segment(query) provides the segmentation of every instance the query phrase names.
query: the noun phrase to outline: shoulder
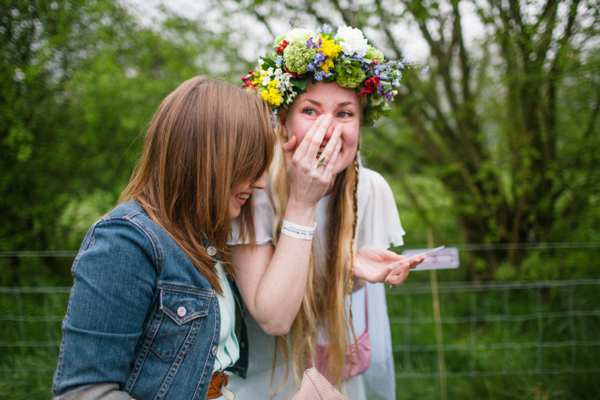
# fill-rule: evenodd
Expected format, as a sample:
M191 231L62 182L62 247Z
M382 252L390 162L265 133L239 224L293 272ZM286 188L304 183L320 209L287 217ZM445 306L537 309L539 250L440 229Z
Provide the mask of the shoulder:
M136 200L132 200L125 202L118 205L98 221L96 223L124 222L127 222L137 226L142 226L144 227L149 226L152 221L141 205Z
M367 183L372 187L389 187L389 185L383 176L379 173L371 169L364 167L360 167L360 173L359 177L360 181Z
M141 206L134 200L120 204L103 217L94 223L88 232L82 246L81 251L88 251L93 249L97 251L101 249L112 252L127 251L131 252L134 248L147 254L149 258L156 262L161 258L160 234L161 228L151 220Z
M366 196L366 198L379 195L393 196L393 194L390 186L383 176L379 173L366 167L361 167L360 170L358 192L359 190L359 197Z
M399 217L397 205L391 187L381 174L367 168L362 167L360 171L358 200L359 212L359 230L357 238L359 246L374 246L384 248L388 248L390 244L399 245L403 243L402 237L404 234Z

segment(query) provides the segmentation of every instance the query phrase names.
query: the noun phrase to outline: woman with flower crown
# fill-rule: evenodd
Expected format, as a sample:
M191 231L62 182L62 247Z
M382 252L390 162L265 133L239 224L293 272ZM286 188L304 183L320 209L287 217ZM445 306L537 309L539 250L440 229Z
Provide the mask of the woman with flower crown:
M383 282L395 286L403 283L409 273L425 256L403 263L403 257L387 250L392 245L401 245L403 233L393 195L387 182L377 173L362 166L360 159L360 127L389 114L391 101L396 93L405 63L386 60L381 52L369 45L360 30L343 26L335 32L326 24L314 31L296 27L275 39L273 56L260 58L258 69L243 77L244 87L259 94L278 114L278 145L269 172L269 184L266 191L258 190L254 193L254 218L256 230L256 245L250 246L234 232L230 243L235 264L242 268L246 265L268 266L275 261L274 250L285 235L313 242L307 270L308 281L301 306L288 336L276 339L264 333L252 318L247 318L249 341L249 368L245 379L233 377L230 384L238 398L289 398L305 369L314 364L333 384L340 386L351 399L395 398L395 383L390 331ZM327 193L316 203L304 208L302 224L288 222L286 209L299 202L290 191L289 181L296 180L295 167L307 149L318 149L312 168L314 175L324 168L332 168L332 176ZM329 159L323 151L333 144L340 149L336 159ZM315 128L327 126L324 136L313 135ZM257 277L252 284L242 285L247 288L260 282L257 268Z

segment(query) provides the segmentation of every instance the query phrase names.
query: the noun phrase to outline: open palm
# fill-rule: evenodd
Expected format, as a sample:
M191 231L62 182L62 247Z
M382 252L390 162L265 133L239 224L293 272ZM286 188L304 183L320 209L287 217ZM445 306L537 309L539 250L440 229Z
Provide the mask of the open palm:
M355 257L354 270L355 277L372 283L379 282L384 282L394 286L402 284L408 276L409 270L416 267L426 257L423 256L411 259L406 262L401 262L405 257L388 250L382 248L371 246L365 246L358 249Z

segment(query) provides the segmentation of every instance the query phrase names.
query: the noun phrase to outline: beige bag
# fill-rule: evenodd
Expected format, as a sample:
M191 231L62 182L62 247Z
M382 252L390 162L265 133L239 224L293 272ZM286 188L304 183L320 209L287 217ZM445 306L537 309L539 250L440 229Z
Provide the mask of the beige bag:
M313 368L308 369L304 372L299 391L292 397L292 400L348 400L348 398L344 396L337 390L333 386L330 382L313 367Z

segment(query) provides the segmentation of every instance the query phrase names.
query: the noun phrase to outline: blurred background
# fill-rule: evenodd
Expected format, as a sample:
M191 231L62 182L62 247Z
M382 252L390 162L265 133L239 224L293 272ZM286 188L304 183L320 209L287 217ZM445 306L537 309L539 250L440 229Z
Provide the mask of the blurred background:
M460 250L459 269L413 272L403 286L388 291L388 309L392 324L398 399L477 399L484 398L585 399L600 398L600 75L599 4L593 0L459 0L445 1L357 0L173 0L66 0L48 1L0 0L0 399L49 399L72 277L69 269L89 225L114 206L139 156L144 129L161 100L181 82L200 73L241 86L241 76L256 67L257 56L270 53L273 38L289 29L288 19L311 28L323 23L357 26L387 58L408 59L430 67L423 76L418 69L405 70L392 115L373 128L364 128L362 153L366 165L383 174L393 189L405 231L405 250L443 244Z

